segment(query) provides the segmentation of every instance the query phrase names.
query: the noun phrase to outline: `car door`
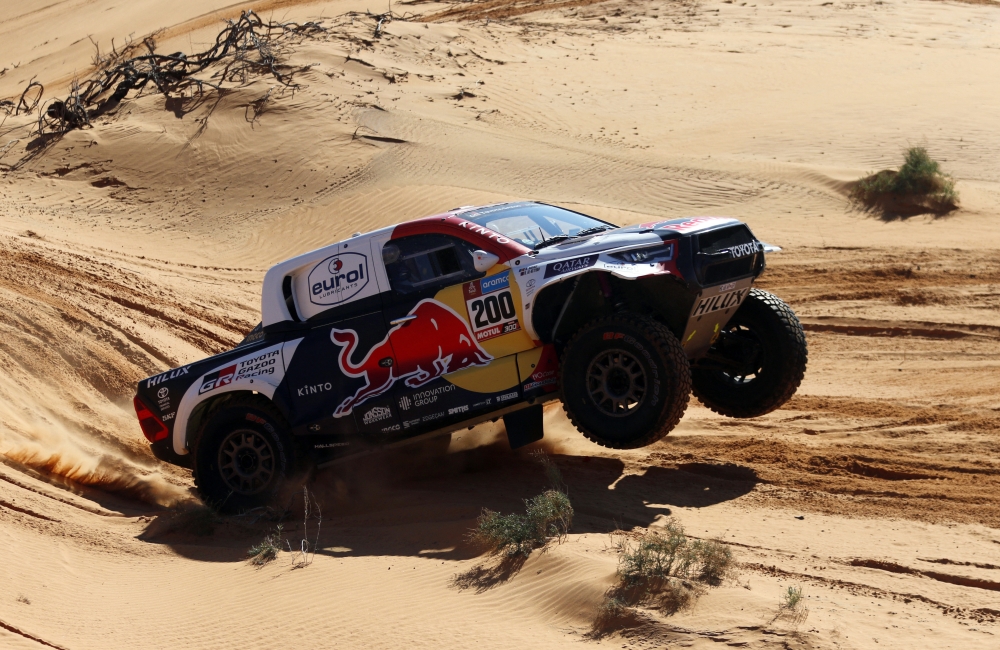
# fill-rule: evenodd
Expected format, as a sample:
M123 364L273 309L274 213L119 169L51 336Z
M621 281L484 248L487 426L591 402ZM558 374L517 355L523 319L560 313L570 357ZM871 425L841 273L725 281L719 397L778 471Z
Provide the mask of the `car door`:
M294 304L304 335L286 355L292 357L286 373L293 430L297 433L325 437L334 436L337 441L319 440L315 444L325 449L329 445L350 446L365 442L351 439L358 432L369 438L399 430L398 414L381 388L392 361L391 348L388 343L381 293L372 258L371 240L366 239L344 242L330 255L293 279ZM308 318L302 318L302 314L313 314Z
M404 430L425 430L469 417L474 411L491 410L519 399L516 352L533 347L534 343L524 333L518 315L509 268L497 266L487 272L476 271L473 260L474 246L462 239L444 234L418 234L386 241L382 248L382 257L389 287L384 299L385 313L396 364L394 394Z

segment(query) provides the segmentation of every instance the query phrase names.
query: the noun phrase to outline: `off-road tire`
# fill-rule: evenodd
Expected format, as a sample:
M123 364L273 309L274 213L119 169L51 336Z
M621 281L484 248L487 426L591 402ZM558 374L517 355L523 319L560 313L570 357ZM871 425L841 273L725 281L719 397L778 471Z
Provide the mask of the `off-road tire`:
M807 363L807 346L802 325L790 307L778 297L766 291L754 288L726 326L727 330L749 331L758 341L763 356L758 360L759 373L746 383L739 383L721 370L695 367L692 372L693 392L702 403L716 413L735 418L753 418L769 413L782 406L793 396L803 379Z
M569 419L584 436L602 446L619 449L637 448L652 444L666 435L678 424L687 406L691 390L690 364L678 340L667 327L647 317L626 313L599 318L582 327L566 345L560 360L560 396ZM621 388L614 394L634 396L639 374L644 377L642 397L631 407L620 406L611 395L609 374L619 372L620 377L630 377L628 387ZM600 374L608 358L617 368ZM624 409L615 414L610 412L617 408Z
M258 397L238 397L228 400L221 400L211 407L197 436L194 451L194 479L196 488L205 503L220 512L236 513L267 505L278 504L288 492L290 479L301 469L289 433L289 428L280 412L269 402ZM233 467L227 471L228 480L220 466L222 445L252 456L255 448L259 451L256 457L262 469L257 474L267 479L260 485L254 485L244 490L234 486L241 476L233 477Z

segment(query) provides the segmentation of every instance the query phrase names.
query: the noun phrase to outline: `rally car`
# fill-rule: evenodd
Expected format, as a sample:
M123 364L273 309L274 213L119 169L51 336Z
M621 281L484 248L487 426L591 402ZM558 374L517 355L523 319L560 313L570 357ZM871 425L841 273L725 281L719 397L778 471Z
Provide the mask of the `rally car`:
M803 378L808 353L801 325L784 301L751 285L764 270L767 247L739 220L715 216L679 219L622 227L560 207L534 202L519 202L458 209L349 238L275 265L264 275L260 322L235 349L140 381L134 403L141 427L158 458L191 468L204 501L229 512L251 508L271 501L288 478L306 467L320 467L390 446L438 436L502 416L511 448L542 438L542 403L559 398L570 420L587 438L608 448L627 449L651 444L670 432L681 419L692 391L710 409L729 417L756 417L778 408L792 396Z

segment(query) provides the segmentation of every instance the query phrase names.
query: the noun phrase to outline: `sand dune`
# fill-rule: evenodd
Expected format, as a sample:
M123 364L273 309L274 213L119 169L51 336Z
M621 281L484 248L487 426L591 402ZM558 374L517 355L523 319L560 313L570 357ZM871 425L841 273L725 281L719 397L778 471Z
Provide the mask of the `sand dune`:
M32 135L38 116L0 112L0 525L6 558L0 567L0 646L15 648L278 647L292 639L301 647L558 647L570 644L766 648L996 647L1000 609L999 427L1000 423L1000 162L1000 97L993 82L1000 64L997 4L894 0L876 3L583 1L393 4L396 17L375 34L380 6L360 1L171 2L12 2L0 7L0 97L17 99L32 78L44 84L44 98L63 97L94 69L94 56L154 34L158 52L196 52L213 41L223 22L250 8L277 20L323 20L328 32L287 42L278 55L295 73L296 88L256 75L221 94L131 97L88 127L56 137ZM162 369L229 348L259 320L259 283L270 264L349 235L460 205L534 197L625 224L696 214L727 214L745 219L760 238L786 249L770 257L762 285L784 297L803 319L811 364L800 392L784 409L751 421L727 420L694 403L673 435L646 449L612 453L581 438L557 408L547 409L544 448L562 471L577 514L569 539L514 565L484 556L465 537L482 507L511 513L544 487L544 475L527 454L510 452L494 424L455 436L445 457L379 457L319 474L313 487L324 517L313 564L294 570L290 551L259 571L244 563L246 550L277 525L272 519L215 518L192 495L190 473L152 459L130 409L134 381ZM649 608L621 630L596 630L597 609L617 567L606 533L616 527L656 528L670 515L697 538L720 538L735 551L741 575L707 591L692 608L670 616ZM898 165L908 146L926 146L956 180L962 208L946 216L884 220L849 205L850 184L866 172ZM803 585L810 614L799 624L775 617L782 590ZM282 534L295 546L305 534L295 509Z

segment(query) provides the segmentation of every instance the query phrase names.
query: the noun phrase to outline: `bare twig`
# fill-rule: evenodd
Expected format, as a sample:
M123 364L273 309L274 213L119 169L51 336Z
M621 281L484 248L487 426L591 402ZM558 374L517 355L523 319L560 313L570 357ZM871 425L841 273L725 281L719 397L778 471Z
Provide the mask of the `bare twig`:
M318 502L312 496L307 487L303 485L304 520L303 537L300 543L300 549L292 557L292 568L303 568L310 565L313 561L318 547L322 521L322 513ZM308 537L308 522L311 517L315 517L317 521L317 528L315 541L311 546ZM293 552L290 543L286 541L290 552ZM314 509L316 514L311 514Z
M281 64L278 58L280 41L289 36L308 37L327 31L320 22L297 23L264 21L254 11L244 11L238 19L227 21L227 26L217 35L214 45L206 51L189 55L182 52L163 54L156 52L156 33L136 44L129 38L121 49L112 44L111 52L102 55L98 47L93 61L99 68L91 77L75 85L67 98L50 101L39 115L38 134L58 134L89 125L92 119L115 107L132 92L141 95L148 87L168 97L179 97L187 93L201 95L209 88L220 91L224 84L246 84L254 74L273 76L282 86L295 87L293 76L298 69ZM42 86L34 81L24 92L14 112L32 111L41 98ZM209 67L221 64L207 79L200 76L209 72ZM38 87L33 103L29 103L29 90Z

